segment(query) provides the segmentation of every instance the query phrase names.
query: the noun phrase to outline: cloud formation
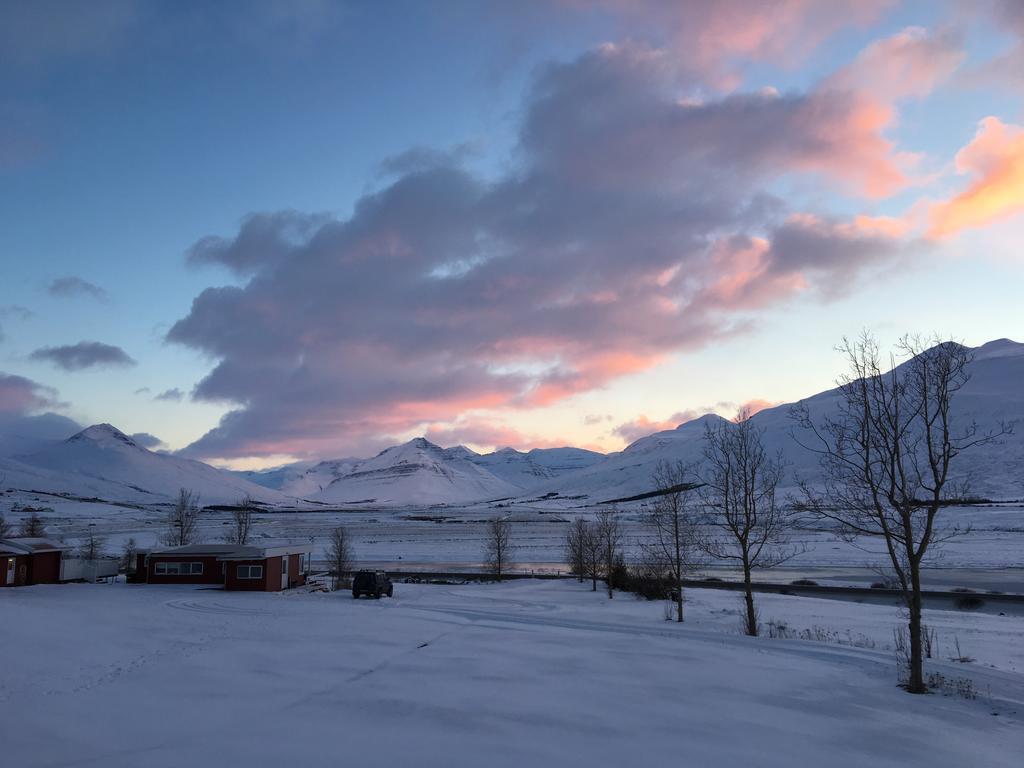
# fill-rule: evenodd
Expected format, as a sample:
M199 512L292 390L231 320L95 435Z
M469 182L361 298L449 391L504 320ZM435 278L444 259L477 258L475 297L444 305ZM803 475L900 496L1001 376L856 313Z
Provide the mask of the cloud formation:
M162 401L180 402L184 397L184 393L178 388L170 388L154 396L153 400Z
M561 0L566 5L588 13L597 5L619 20L621 37L659 40L672 54L674 65L692 78L728 90L738 87L749 62L769 62L791 67L801 62L825 41L844 28L863 26L876 20L894 4L894 0L862 0L852 4L843 0L716 0L712 2L666 2L662 0Z
M139 445L150 450L154 450L165 445L164 441L149 433L143 432L131 434L131 439Z
M43 385L22 376L0 372L0 414L10 414L22 415L48 408L60 407L64 404L59 402L57 392L54 388Z
M75 371L94 367L117 366L132 366L137 364L121 347L93 341L83 341L76 344L41 348L34 351L29 356L31 360L49 362L67 371Z
M641 438L657 432L671 430L682 424L699 417L709 411L704 411L696 409L691 409L675 413L662 421L652 420L642 415L631 421L620 424L612 430L613 434L621 438L626 444L630 444Z
M47 291L51 296L65 298L90 297L99 301L106 301L107 293L103 288L76 276L67 276L55 279L47 286Z
M194 398L234 406L218 426L186 449L195 456L223 457L350 452L382 436L458 419L473 410L545 406L658 364L665 356L746 330L750 313L803 295L826 301L848 290L873 269L900 257L905 245L884 226L789 210L767 190L778 178L803 173L874 196L904 183L898 158L879 132L886 122L858 120L863 99L851 88L824 84L803 94L733 93L701 104L681 99L667 52L629 44L609 45L540 71L527 98L513 167L503 175L484 179L468 170L457 155L423 153L384 187L359 199L349 220L291 211L250 215L234 237L206 236L189 251L189 261L228 267L245 283L204 290L166 337L219 360L195 390Z
M1024 127L1005 123L993 116L983 118L972 141L955 156L956 172L971 179L968 187L949 200L933 205L929 212L929 236L938 238L947 237L965 229L981 227L1009 217L1024 211Z

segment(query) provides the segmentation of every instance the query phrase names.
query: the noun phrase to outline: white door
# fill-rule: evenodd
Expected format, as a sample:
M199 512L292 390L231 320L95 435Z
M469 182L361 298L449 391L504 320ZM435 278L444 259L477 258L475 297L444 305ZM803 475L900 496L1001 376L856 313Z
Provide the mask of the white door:
M281 579L281 589L288 589L288 569L289 555L282 556Z
M6 585L13 585L15 576L15 558L11 557L7 558L6 571Z

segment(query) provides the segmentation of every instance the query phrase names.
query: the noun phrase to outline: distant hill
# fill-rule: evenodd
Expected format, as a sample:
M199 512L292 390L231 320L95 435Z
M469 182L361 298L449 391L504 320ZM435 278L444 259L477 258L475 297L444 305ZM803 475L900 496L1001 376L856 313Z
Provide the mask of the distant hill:
M1016 423L1014 431L997 442L978 447L961 455L955 467L959 473L970 477L973 495L997 499L1024 499L1024 344L1002 338L974 349L974 359L969 368L971 378L954 399L954 423L960 430L972 422L982 429L997 428L1001 422ZM585 501L598 502L638 495L653 490L652 474L661 461L699 462L702 458L705 426L721 420L720 416L709 414L671 429L640 438L625 449L583 469L541 486L538 491L585 497ZM752 419L764 432L764 441L770 452L781 452L788 465L784 491L793 488L797 476L813 481L822 478L817 456L799 446L791 434L794 427L790 414L791 403L760 411ZM836 413L840 402L838 389L831 389L803 400L816 420Z
M153 452L139 445L130 437L109 424L99 424L87 428L66 439L29 455L0 461L0 473L6 487L64 493L82 497L98 497L106 500L156 503L171 500L183 486L199 493L201 503L233 503L247 494L265 503L282 503L290 500L282 494L201 462Z

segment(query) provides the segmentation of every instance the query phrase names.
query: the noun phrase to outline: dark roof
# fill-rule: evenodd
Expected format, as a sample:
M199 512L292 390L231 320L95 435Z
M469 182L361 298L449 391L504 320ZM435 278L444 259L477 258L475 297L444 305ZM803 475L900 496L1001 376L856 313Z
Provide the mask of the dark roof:
M170 556L199 556L214 557L227 560L253 560L279 556L286 554L297 554L307 552L310 547L302 545L286 545L265 547L250 545L238 545L222 543L220 544L193 544L160 550L155 550L149 553L151 557Z
M45 538L37 537L14 537L0 540L0 548L10 553L23 554L29 554L71 550L71 546Z

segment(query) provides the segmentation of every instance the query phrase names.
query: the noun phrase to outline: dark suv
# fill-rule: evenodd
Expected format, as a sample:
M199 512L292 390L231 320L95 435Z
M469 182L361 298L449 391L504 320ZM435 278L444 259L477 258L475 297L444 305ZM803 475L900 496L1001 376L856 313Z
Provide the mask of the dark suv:
M379 599L382 595L393 596L393 583L385 572L364 570L355 572L352 583L352 590L353 598L357 599L362 595L367 595Z

